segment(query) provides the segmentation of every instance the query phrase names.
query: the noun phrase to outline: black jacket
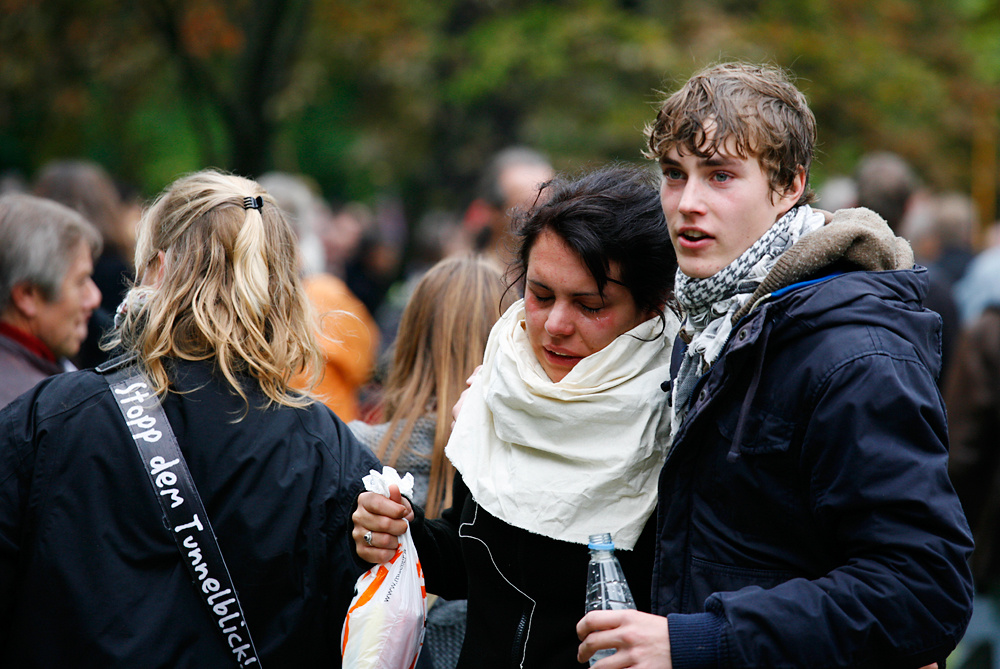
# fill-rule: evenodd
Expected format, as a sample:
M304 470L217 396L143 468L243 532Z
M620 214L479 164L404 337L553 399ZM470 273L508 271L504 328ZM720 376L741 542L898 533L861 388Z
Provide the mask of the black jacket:
M944 406L934 379L940 364L940 319L920 305L927 286L924 270L853 272L783 288L737 324L719 360L699 381L660 477L659 537L653 591L655 613L668 615L674 667L917 667L945 659L961 637L971 615L970 532L947 474L948 440Z
M159 507L126 425L104 379L92 370L49 378L0 413L0 667L232 667L231 654L203 602L198 598L174 541L162 522ZM247 406L213 375L209 363L179 363L170 375L183 394L169 393L164 406L216 533L264 667L340 666L339 633L359 569L349 539L350 518L363 476L378 463L372 454L354 440L346 426L321 404L303 410L277 406L262 411L262 394L250 391L251 408L241 420Z
M426 520L418 506L411 529L423 569L428 592L450 599L468 598L467 629L458 668L490 669L582 667L575 661L579 642L574 626L584 615L589 551L586 545L564 542L514 527L489 514L475 502L460 476L456 474L453 507L445 511L440 519ZM655 518L650 517L633 551L616 551L639 611L649 611Z
M951 442L949 473L962 502L976 541L976 546L971 562L977 588L987 593L1000 585L1000 437L1000 313L1000 305L987 308L967 327L956 350L953 366L945 387Z

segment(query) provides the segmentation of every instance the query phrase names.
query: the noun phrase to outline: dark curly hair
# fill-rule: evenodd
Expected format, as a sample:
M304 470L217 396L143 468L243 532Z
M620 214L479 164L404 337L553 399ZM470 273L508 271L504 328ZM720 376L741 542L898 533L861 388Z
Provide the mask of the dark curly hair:
M611 263L618 264L621 284L630 292L639 311L656 313L663 320L666 305L674 309L673 290L677 262L660 202L656 177L651 171L631 166L615 164L572 178L560 175L541 187L538 205L516 216L515 222L518 245L511 272L512 286L521 284L526 276L530 252L541 231L549 230L556 234L578 255L593 277L602 296L608 282Z

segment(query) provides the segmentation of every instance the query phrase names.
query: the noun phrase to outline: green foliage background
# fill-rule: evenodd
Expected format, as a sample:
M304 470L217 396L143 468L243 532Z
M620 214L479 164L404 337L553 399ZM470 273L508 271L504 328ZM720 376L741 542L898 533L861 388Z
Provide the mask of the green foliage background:
M546 152L559 168L571 170L610 160L640 161L643 128L662 93L707 63L732 58L773 62L792 69L818 116L821 146L812 181L850 173L858 157L868 150L889 149L908 157L932 188L971 191L988 217L996 216L998 110L1000 106L1000 0L558 0L550 2L495 0L0 0L0 168L18 170L29 179L50 158L91 157L150 197L179 174L211 165L252 176L274 168L308 174L336 201L371 200L386 192L401 196L411 221L431 207L461 209L468 201L481 168L495 150L514 143L530 144Z

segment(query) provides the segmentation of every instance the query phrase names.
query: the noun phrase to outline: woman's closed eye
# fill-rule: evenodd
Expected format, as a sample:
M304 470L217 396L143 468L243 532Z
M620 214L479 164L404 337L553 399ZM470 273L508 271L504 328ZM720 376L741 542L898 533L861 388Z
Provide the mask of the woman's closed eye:
M536 293L538 292L531 291L530 293L532 297L536 302L543 303L549 302L553 299L553 295L547 295Z

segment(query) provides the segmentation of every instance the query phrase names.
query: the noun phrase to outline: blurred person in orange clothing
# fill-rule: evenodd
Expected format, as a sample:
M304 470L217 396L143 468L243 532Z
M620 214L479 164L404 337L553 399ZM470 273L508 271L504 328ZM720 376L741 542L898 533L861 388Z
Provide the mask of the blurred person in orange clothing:
M326 256L317 229L321 218L330 215L329 209L303 176L271 171L257 180L276 200L288 218L298 237L304 290L319 319L320 334L318 338L324 357L324 364L319 381L312 391L314 395L346 422L360 418L358 392L372 374L378 350L379 332L376 323L363 303L353 295L343 280L325 271ZM308 386L308 379L301 375L293 379L293 385L304 388Z

